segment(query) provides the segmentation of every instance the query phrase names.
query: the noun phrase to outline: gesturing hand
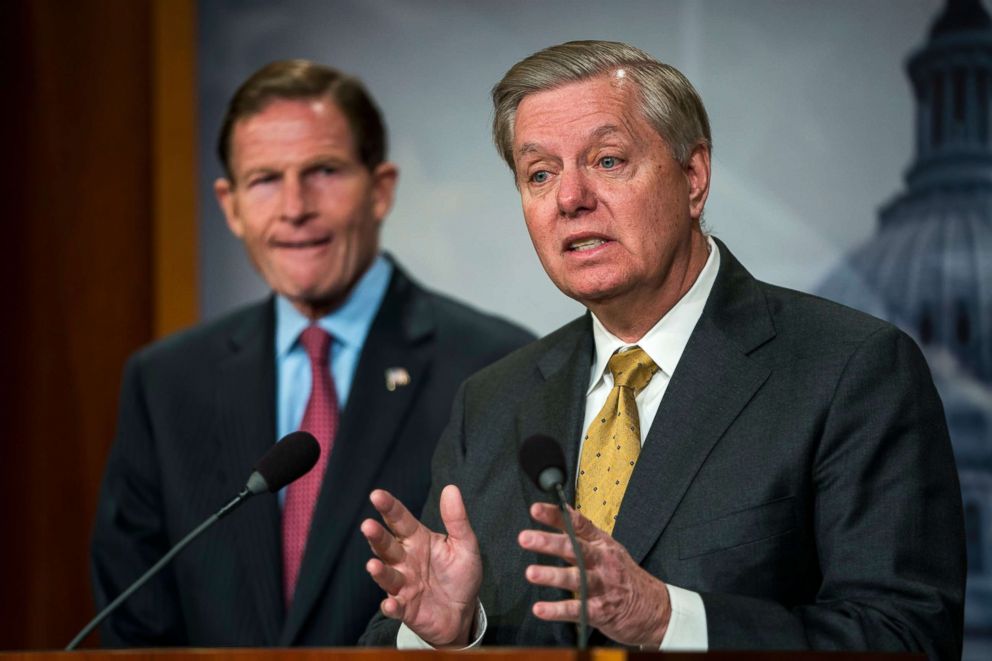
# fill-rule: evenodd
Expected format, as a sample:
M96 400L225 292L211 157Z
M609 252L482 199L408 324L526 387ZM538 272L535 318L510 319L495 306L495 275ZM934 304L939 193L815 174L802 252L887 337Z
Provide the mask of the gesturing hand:
M400 620L425 641L436 647L468 645L482 576L482 566L476 537L470 525L458 487L449 484L442 492L440 503L441 517L448 534L444 535L431 531L413 516L402 503L387 491L377 489L371 493L370 500L385 522L388 530L375 520L367 518L361 525L361 530L377 558L370 559L365 567L373 579L388 595L381 603L381 612L388 617Z
M586 566L588 578L588 609L589 625L598 629L608 637L623 644L659 647L666 631L671 617L671 606L667 588L663 582L648 573L635 562L623 546L580 514L569 509ZM519 534L518 543L525 550L558 557L573 565L569 567L530 565L525 572L526 579L532 584L579 592L579 578L575 555L567 535L535 530L524 530ZM578 622L580 602L575 598L556 602L538 602L533 605L533 613L542 620ZM535 521L558 530L565 529L562 514L557 506L546 503L534 503L529 512Z

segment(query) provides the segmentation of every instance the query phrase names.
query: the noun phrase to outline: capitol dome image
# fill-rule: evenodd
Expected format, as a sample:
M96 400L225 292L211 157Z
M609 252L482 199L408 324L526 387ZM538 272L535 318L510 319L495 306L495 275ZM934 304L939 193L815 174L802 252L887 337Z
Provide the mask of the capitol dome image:
M908 58L907 67L916 105L915 157L905 173L905 188L880 207L875 235L840 261L816 293L891 321L911 335L925 352L944 405L960 476L968 539L968 579L965 618L966 641L965 658L991 658L992 646L992 19L980 0L949 0L931 27L926 44Z

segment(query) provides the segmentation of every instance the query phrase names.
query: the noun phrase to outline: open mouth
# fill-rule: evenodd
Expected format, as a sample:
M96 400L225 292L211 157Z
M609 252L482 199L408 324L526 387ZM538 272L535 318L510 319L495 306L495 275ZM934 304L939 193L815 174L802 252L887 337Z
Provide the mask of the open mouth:
M567 250L570 252L584 252L594 250L610 242L610 240L596 237L589 237L581 239L575 240L567 244Z

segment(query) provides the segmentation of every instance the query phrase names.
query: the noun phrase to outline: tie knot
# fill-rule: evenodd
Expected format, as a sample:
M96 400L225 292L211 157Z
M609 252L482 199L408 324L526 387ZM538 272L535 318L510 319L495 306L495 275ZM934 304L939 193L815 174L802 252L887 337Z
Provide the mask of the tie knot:
M311 361L316 361L322 363L327 363L331 341L331 335L317 325L310 325L300 334L300 342L307 353Z
M608 363L608 367L613 375L615 385L632 389L636 392L642 390L649 382L654 374L658 371L658 367L646 353L640 347L635 347L627 351L619 351L612 356Z

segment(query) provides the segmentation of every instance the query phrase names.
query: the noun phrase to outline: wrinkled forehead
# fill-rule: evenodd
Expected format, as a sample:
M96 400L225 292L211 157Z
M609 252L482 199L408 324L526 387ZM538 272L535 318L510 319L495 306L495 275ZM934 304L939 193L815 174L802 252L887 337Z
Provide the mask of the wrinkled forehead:
M610 94L613 99L626 105L635 106L640 99L639 86L625 69L619 67L597 74L563 81L545 86L526 92L520 97L514 112L518 115L522 107L533 101L535 97L546 97L553 94L558 94L573 99L577 102L585 101L592 97L606 93Z
M646 137L645 132L656 132L644 114L638 87L624 77L602 76L570 82L551 88L529 93L523 97L517 107L513 120L512 149L515 158L533 151L543 143L571 139L598 140L620 135L636 139Z

